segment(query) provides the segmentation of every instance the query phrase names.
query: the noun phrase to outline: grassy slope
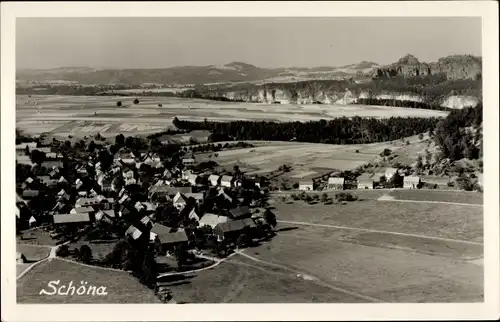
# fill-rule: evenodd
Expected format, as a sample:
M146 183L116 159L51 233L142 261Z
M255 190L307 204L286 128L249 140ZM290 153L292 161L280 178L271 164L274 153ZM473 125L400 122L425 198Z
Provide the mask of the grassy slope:
M483 209L479 207L466 207L458 205L442 204L404 203L385 201L366 200L349 203L345 205L309 205L299 201L291 204L286 204L279 202L275 204L278 220L301 221L315 223L363 228L398 232L412 234L419 234L444 238L450 238L481 242L483 238Z
M123 303L160 303L153 292L138 282L136 278L127 273L88 267L56 259L39 264L18 281L17 288L17 301L20 303L69 303L78 304L93 303L97 304L110 303L118 304ZM73 281L73 285L79 286L81 281L88 281L87 285L102 286L107 287L108 296L96 296L86 295L80 296L74 295L63 296L57 295L51 296L38 294L42 289L51 290L47 285L50 281L55 281L61 279L60 285L64 284L68 285L70 281Z

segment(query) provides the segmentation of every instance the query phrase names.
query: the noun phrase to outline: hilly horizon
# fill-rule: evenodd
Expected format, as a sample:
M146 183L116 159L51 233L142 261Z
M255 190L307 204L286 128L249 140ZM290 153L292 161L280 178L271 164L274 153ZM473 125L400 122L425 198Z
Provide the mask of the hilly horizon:
M459 79L476 78L481 74L482 62L481 57L469 55L452 55L440 58L435 62L421 62L414 56L410 54L404 56L394 63L387 65L380 65L370 60L343 66L291 67L264 68L240 61L234 61L223 65L185 66L179 66L163 68L148 68L144 69L130 68L97 68L72 66L47 69L17 69L16 80L23 81L68 81L83 84L135 84L150 83L174 85L250 82L262 81L269 82L294 82L308 80L333 80L403 76L412 77L426 75L443 74L450 79Z

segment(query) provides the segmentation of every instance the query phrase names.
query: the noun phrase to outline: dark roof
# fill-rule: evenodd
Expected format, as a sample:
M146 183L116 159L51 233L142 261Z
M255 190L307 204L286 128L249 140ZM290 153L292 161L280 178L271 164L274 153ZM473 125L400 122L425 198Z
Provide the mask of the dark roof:
M238 231L242 230L247 227L255 227L255 225L254 221L248 218L244 219L236 220L217 224L215 228L219 228L222 232L231 232Z
M90 222L90 218L88 213L80 213L76 214L71 214L53 215L53 219L54 223L71 223L86 222Z
M250 210L246 205L245 207L241 207L235 208L230 210L230 212L233 217L234 218L238 218L249 215L250 214Z
M169 227L159 224L154 224L152 230L151 228L151 232L155 233L158 237L161 243L163 244L167 244L183 242L187 242L188 238L185 231L181 230L173 231L173 229Z
M24 190L22 194L23 197L35 197L39 195L39 191L37 190Z

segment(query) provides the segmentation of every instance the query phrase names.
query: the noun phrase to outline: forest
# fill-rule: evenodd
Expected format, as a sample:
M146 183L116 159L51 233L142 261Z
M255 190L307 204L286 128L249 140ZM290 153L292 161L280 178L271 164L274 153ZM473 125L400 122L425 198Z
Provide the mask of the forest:
M386 119L364 118L359 117L349 118L343 117L330 120L326 120L303 122L285 122L281 123L262 121L232 121L228 122L200 121L191 121L174 119L173 123L177 128L185 130L207 130L212 132L210 138L211 142L238 140L294 141L315 143L338 144L362 144L395 140L433 130L439 121L439 118L425 118L393 117Z
M434 132L434 139L436 143L440 148L443 157L448 158L452 161L459 160L463 158L474 159L481 158L483 154L482 133L483 111L482 102L478 106L454 110L450 112L447 117L439 121Z

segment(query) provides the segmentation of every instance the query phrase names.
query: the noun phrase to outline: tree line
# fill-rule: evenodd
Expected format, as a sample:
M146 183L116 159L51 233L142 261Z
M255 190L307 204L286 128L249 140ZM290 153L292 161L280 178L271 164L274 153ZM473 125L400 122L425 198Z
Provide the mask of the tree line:
M395 140L433 130L438 122L439 118L427 118L393 117L386 119L363 118L357 116L352 118L343 117L330 120L324 120L304 122L282 122L284 123L261 121L231 121L227 122L205 121L193 121L174 119L173 123L178 129L193 130L206 130L212 132L212 141L252 140L285 141L294 141L316 143L339 144L362 144Z
M441 153L443 158L448 158L452 161L459 160L465 157L469 159L476 159L481 158L483 153L482 148L482 133L483 111L482 102L477 106L454 110L445 118L438 123L434 134L434 139L436 143L440 148Z
M446 107L441 106L437 104L431 104L423 102L412 101L408 100L387 99L367 98L358 98L355 104L384 106L399 107L413 108L422 109L439 110L444 111L450 111L454 109Z

